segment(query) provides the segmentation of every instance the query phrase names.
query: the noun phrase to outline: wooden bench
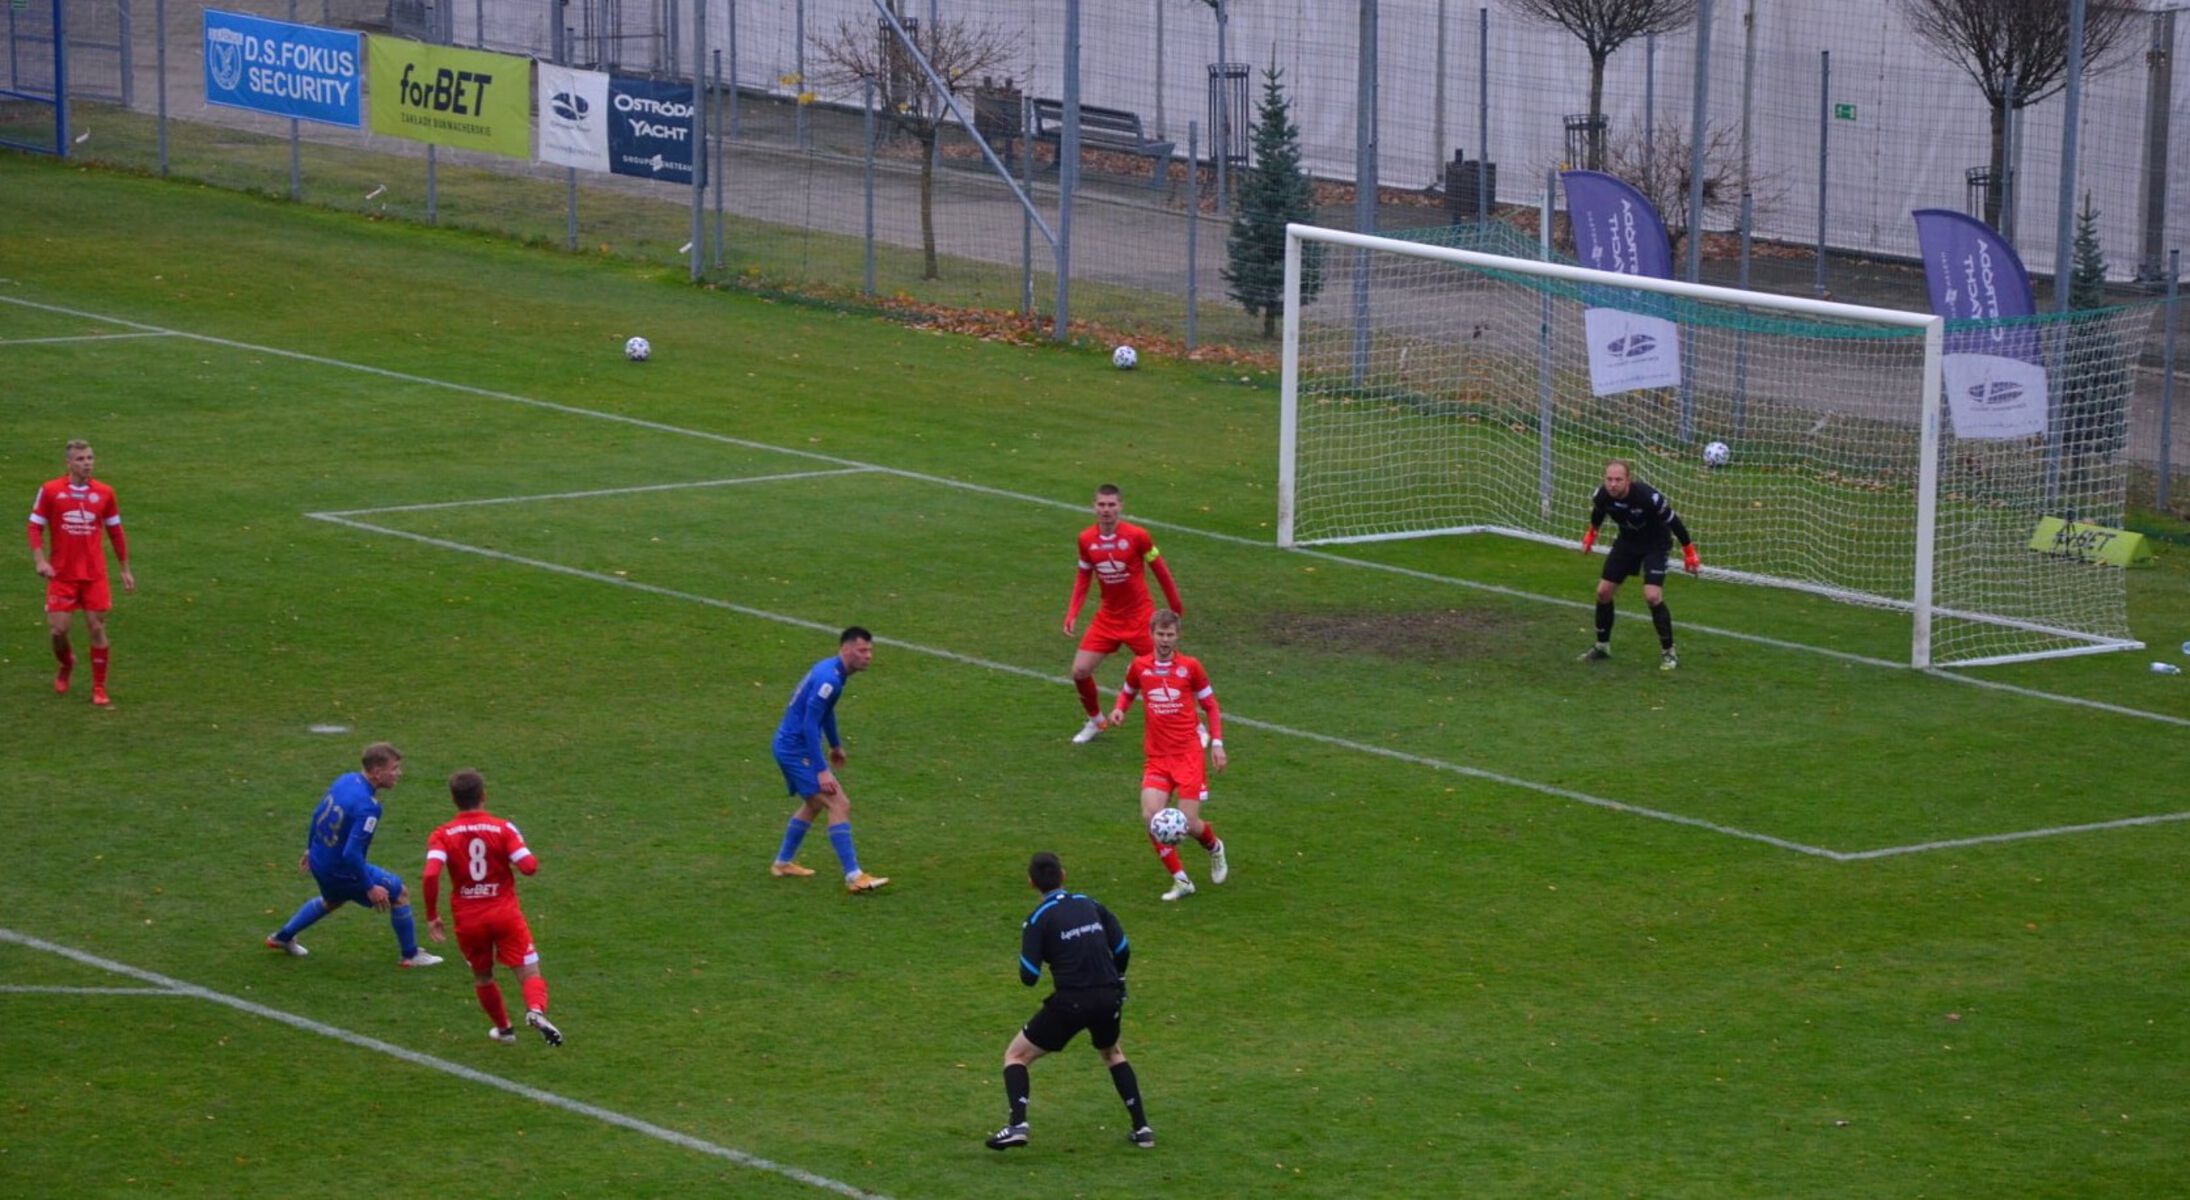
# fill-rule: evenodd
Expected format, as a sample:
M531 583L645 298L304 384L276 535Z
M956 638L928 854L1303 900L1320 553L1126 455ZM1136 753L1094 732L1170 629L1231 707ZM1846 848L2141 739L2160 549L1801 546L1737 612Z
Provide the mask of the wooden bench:
M1147 137L1138 113L1082 104L1079 109L1081 147L1087 149L1122 152L1148 158L1153 165L1149 189L1159 189L1169 182L1168 168L1174 155L1175 142ZM1064 105L1060 99L1037 98L1032 101L1034 138L1039 141L1061 142L1064 126Z

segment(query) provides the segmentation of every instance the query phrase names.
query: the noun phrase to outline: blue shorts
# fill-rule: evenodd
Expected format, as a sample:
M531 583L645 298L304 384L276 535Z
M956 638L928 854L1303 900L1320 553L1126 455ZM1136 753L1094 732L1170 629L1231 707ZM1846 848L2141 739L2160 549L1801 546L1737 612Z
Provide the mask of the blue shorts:
M352 902L369 906L371 902L366 893L374 885L385 887L391 904L402 903L405 887L398 875L368 863L365 880L361 881L351 877L315 874L323 899L330 903Z
M820 795L819 773L825 767L818 765L807 755L787 755L777 752L775 759L785 779L789 794L802 798Z

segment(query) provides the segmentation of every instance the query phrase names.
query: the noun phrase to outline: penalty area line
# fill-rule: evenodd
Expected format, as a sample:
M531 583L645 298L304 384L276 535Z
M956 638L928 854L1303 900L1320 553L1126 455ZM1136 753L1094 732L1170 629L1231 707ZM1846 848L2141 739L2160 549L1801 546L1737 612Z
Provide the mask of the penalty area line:
M1843 857L1839 852L1772 836L1425 756L1234 714L1225 718L1233 724L1474 778L1606 810L1703 830L1835 861ZM838 626L609 574L375 524L332 513L308 513L308 517L370 533L401 538L426 545L715 608L766 621L825 632L836 632ZM876 643L991 671L1054 684L1070 682L1063 677L1029 668L892 638L878 637Z
M103 334L73 335L7 339L0 339L0 347L57 344L187 336L177 332L161 330Z
M868 1192L841 1181L730 1148L644 1120L334 1026L9 929L0 926L0 941L52 954L117 975L141 980L166 993L202 1000L487 1087L752 1169L775 1175L856 1200L889 1200L885 1195Z
M319 518L359 516L404 512L413 512L548 501L583 499L810 479L871 473L876 469L867 467L848 467L836 469L785 473L555 493L533 494L327 511L305 515Z
M187 994L171 988L162 987L71 986L49 985L10 985L0 985L0 994L20 995L103 996L183 996Z
M263 354L547 411L862 470L906 480L934 484L975 494L1085 514L1085 505L963 480L568 404L309 353L172 328L0 294L0 303L116 324L150 334L169 335L251 353ZM1929 677L2031 699L2190 728L2190 719L1932 669L1917 672ZM1590 606L1578 601L1317 550L1293 549L1291 553L1532 602L1577 609ZM1910 664L1694 623L1683 623L1682 632L1725 638L1784 650L1816 654L1864 666L1903 671L1915 670ZM1271 542L1152 518L1135 517L1137 524L1225 543L1267 550L1278 549Z

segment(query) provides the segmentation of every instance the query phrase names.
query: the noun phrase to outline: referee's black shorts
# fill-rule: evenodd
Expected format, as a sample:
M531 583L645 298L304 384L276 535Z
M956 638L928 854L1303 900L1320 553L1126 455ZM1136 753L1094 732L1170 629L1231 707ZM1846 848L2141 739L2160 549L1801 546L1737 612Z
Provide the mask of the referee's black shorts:
M1046 1052L1061 1051L1078 1032L1086 1030L1095 1048L1104 1049L1117 1045L1120 1034L1123 994L1122 988L1106 988L1061 990L1054 992L1046 999L1042 1007L1024 1026L1022 1031L1029 1041Z
M1608 555L1600 578L1616 585L1640 571L1646 585L1662 586L1668 574L1668 549L1663 546L1647 549L1639 541L1631 548L1628 539L1624 538L1614 544Z

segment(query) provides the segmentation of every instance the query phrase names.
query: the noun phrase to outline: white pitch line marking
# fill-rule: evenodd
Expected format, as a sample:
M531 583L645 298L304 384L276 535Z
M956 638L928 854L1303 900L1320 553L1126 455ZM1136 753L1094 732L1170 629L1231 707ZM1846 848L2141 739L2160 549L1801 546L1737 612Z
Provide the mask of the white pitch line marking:
M773 474L676 483L668 483L556 493L535 494L338 510L306 515L328 517L424 511L602 497L832 477L874 472L869 467L852 467L836 469Z
M868 1192L841 1181L736 1150L640 1119L337 1027L1 927L0 941L53 954L96 968L149 983L167 993L203 1000L472 1082L753 1169L773 1174L856 1200L889 1200L886 1196Z
M1075 512L1085 512L1084 505L946 477L570 405L328 357L169 328L1 295L0 303L86 318L254 353L270 355L565 414L762 451L778 453L981 494ZM1930 669L1920 672L1927 677L2039 700L2189 728L2190 719ZM1577 601L1324 552L1297 549L1289 552L1535 602L1575 608L1589 607ZM1907 663L1852 654L1694 623L1683 623L1682 630L1781 649L1819 654L1845 661L1894 670L1914 670ZM1277 548L1265 541L1138 516L1139 525L1270 551Z
M0 994L90 996L183 996L187 994L165 987L141 987L30 985L0 985Z
M1841 861L1860 861L1948 849L2133 827L2163 824L2190 820L2190 812L2176 812L2022 831L1948 839L1855 852L1840 852L1834 856Z
M0 339L0 346L49 345L54 344L187 336L173 331L157 331L57 336L9 339Z
M1604 809L1692 827L1818 857L1837 858L1836 852L1764 834L1609 799L1478 768L1234 714L1226 714L1230 723L1449 772ZM819 631L835 632L838 626L582 568L360 521L335 513L307 513L308 517L376 534L397 537L440 548L707 606L758 619ZM892 638L878 637L877 643L992 671L1053 684L1069 683L1064 676Z

